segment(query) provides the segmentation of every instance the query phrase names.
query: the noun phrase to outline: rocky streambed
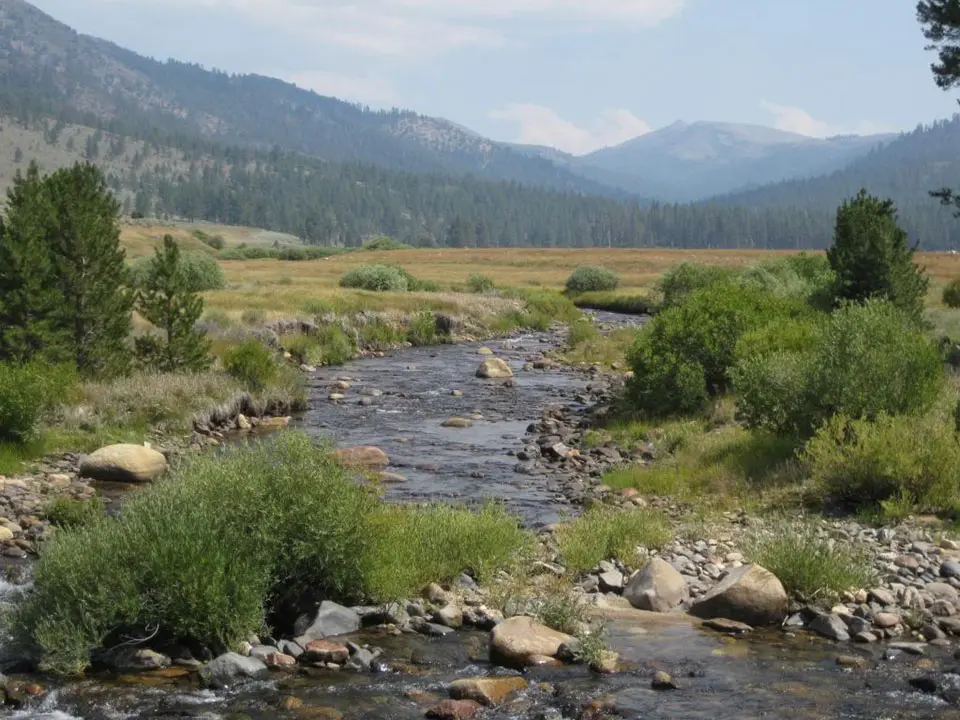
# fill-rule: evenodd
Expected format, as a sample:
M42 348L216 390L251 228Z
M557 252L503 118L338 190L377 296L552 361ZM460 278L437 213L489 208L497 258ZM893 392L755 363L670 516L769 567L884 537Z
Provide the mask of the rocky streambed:
M465 576L448 588L430 587L421 598L386 608L343 608L328 604L302 619L295 638L251 638L240 654L221 657L198 672L198 660L187 653L132 650L115 659L115 672L66 683L28 676L10 678L7 699L14 717L380 718L465 717L542 719L632 717L655 718L903 718L960 717L956 665L958 549L921 527L878 530L850 523L824 521L818 531L827 539L862 544L877 572L876 583L831 609L786 604L785 598L772 600L785 619L784 627L760 628L763 617L747 614L707 623L683 611L714 599L718 587L749 572L739 542L752 519L735 513L709 537L681 539L655 556L646 577L632 577L615 563L603 563L581 581L580 590L596 617L606 619L609 645L619 655L618 672L609 674L553 660L572 653L566 642L538 629L503 623L487 592ZM545 355L562 344L563 334L546 332L490 343L485 347L512 366L514 378L478 379L474 370L488 354L480 343L412 349L313 373L310 410L293 423L346 447L377 446L385 496L400 501L447 500L474 502L502 499L550 544L550 524L579 511L586 498L632 507L657 502L601 486L602 472L624 462L649 462L653 449L584 448L585 424L616 391L616 381L595 371L560 368ZM31 511L30 491L10 491L10 548L43 532L15 522L17 503ZM83 496L92 490L74 475L67 458L36 482L53 482ZM564 570L548 561L537 570L547 576ZM757 609L756 587L739 606ZM0 587L11 599L19 589L8 584ZM636 322L602 315L603 323ZM737 606L726 605L724 615L738 615Z

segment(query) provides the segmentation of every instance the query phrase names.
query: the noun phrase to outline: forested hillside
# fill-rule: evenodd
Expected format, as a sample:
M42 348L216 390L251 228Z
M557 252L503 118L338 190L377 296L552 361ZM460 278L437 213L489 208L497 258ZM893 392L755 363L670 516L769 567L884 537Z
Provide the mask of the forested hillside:
M714 199L712 203L726 207L746 206L767 210L790 207L805 208L814 215L826 213L863 188L874 194L895 199L904 225L924 249L956 248L960 243L960 221L953 219L950 210L942 207L929 194L931 190L960 186L960 115L921 127L875 150L841 170L827 176L808 180L787 182Z
M25 122L41 117L55 117L62 121L104 127L119 134L162 140L178 134L267 150L274 146L335 162L367 162L411 172L474 173L482 177L567 190L617 195L622 193L558 167L546 159L530 157L466 131L449 122L404 111L377 112L332 98L321 96L276 79L253 75L231 75L176 61L158 62L99 39L79 34L22 0L0 0L0 110Z

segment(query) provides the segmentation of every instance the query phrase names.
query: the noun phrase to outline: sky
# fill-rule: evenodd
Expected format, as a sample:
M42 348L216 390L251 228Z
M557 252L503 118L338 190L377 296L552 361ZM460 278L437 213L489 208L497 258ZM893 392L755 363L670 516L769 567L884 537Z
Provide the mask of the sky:
M159 59L173 58L223 70L279 77L324 94L375 107L399 107L445 118L497 140L546 145L579 155L622 142L681 120L755 123L816 137L907 130L958 111L957 95L936 89L929 67L934 55L928 52L910 0L35 0L33 4L73 27Z

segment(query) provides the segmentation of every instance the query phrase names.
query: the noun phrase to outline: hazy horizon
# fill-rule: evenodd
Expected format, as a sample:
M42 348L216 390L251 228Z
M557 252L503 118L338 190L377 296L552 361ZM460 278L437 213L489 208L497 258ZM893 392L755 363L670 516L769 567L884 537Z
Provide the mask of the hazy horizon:
M748 0L483 0L200 0L34 0L39 8L78 30L160 59L173 58L227 71L275 76L324 94L377 107L401 107L444 118L496 140L550 146L576 155L615 145L681 120L750 123L815 137L904 131L955 112L955 95L938 91L929 74L931 60L911 2L848 0L842 6L822 0L792 6Z

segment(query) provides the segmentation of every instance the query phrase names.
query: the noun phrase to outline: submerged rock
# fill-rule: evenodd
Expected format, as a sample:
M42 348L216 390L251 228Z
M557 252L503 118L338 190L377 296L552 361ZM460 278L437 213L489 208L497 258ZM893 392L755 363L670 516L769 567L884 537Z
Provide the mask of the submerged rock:
M442 427L448 428L465 429L473 427L473 422L468 419L460 417L451 417L442 423Z
M508 667L521 668L529 666L531 658L536 656L555 657L563 645L571 645L576 641L573 637L553 630L537 622L530 617L518 616L506 620L495 627L491 633L490 646L491 661Z
M466 720L471 718L479 712L483 706L472 700L445 700L429 709L426 713L426 717L435 720Z
M492 677L490 678L471 678L458 680L452 683L449 688L449 695L455 700L472 700L486 706L497 706L513 693L524 689L529 685L523 677Z
M691 607L690 614L704 619L726 618L756 626L766 626L779 624L786 615L789 601L785 590L779 579L772 573L758 565L752 564L731 570L726 578Z
M657 612L668 612L682 603L688 597L688 589L685 579L673 566L659 558L654 558L630 579L624 591L624 596L635 609Z
M133 444L118 444L102 448L85 457L80 465L80 476L100 481L134 483L144 483L153 481L166 472L168 465L165 456L152 448Z
M389 457L382 449L371 446L360 446L362 447L344 448L335 451L336 457L345 465L353 467L376 469L381 469L386 468L389 464Z

